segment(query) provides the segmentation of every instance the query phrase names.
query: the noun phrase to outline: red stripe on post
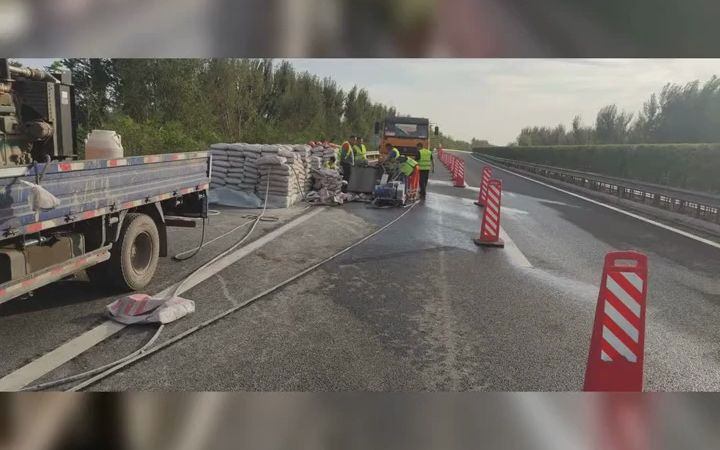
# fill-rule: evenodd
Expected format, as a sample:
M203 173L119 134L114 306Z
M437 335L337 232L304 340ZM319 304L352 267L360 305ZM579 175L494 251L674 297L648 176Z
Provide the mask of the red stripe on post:
M584 390L599 392L641 392L643 387L645 330L648 270L647 257L637 252L612 252L606 256L596 310L585 375ZM636 362L628 361L623 355L614 353L611 345L603 337L603 331L605 327L636 356ZM637 343L604 311L607 303L620 313L637 332ZM636 284L641 284L641 290L635 289L622 273L629 274ZM602 361L602 351L612 358L612 361ZM624 303L635 300L637 305L631 303L629 307ZM609 282L616 282L614 286L608 287ZM630 309L638 308L637 314Z
M502 181L493 178L489 183L489 188L493 193L493 195L488 195L487 201L482 220L480 237L474 240L477 246L489 246L504 247L504 243L500 236L500 232L502 185Z

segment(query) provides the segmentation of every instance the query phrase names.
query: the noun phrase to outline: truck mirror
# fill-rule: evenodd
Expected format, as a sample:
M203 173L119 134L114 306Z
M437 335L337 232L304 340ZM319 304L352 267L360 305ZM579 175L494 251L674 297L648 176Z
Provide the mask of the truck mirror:
M435 136L439 136L439 127L436 126L434 129L434 132Z
M379 122L375 122L374 127L374 131L375 135L379 135L380 133L380 124Z

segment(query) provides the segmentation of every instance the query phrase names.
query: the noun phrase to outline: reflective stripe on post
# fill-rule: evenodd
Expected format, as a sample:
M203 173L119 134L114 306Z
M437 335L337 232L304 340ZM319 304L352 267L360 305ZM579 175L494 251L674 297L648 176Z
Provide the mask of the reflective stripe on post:
M504 242L500 237L501 206L502 188L502 181L493 178L489 183L486 207L484 211L479 238L474 239L475 244L481 246L485 246L504 247Z
M455 170L453 176L454 187L458 187L463 188L465 187L465 161L460 158L456 158Z
M474 203L480 207L484 207L487 201L487 194L490 180L492 179L493 174L493 170L490 166L486 166L483 168L481 184L479 192L479 196L478 201Z
M601 285L598 300L585 377L584 390L589 391L641 392L643 385L644 347L648 269L646 256L636 252L614 252L606 256Z

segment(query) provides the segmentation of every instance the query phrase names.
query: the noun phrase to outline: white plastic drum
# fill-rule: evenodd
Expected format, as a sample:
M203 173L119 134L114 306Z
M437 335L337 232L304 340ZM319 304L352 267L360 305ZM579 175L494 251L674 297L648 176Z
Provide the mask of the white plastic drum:
M110 130L92 130L85 142L85 159L91 160L94 159L117 159L124 157L124 152L121 141L121 136L114 131Z

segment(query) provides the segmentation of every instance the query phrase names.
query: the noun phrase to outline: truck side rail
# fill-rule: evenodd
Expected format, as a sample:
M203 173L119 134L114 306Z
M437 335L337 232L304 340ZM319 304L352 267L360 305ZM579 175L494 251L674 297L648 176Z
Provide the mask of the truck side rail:
M657 208L688 216L715 224L720 224L720 196L709 193L698 192L598 174L496 157L474 152L478 157L500 165L545 178L553 179L588 189L613 195L621 199L632 201Z
M136 207L207 190L209 186L211 164L208 152L191 152L104 160L95 160L61 163L37 164L37 166L0 169L0 241L53 228ZM30 202L33 189L17 181L21 179L36 184L40 175L44 172L39 184L61 200L60 206L50 211L33 211Z

